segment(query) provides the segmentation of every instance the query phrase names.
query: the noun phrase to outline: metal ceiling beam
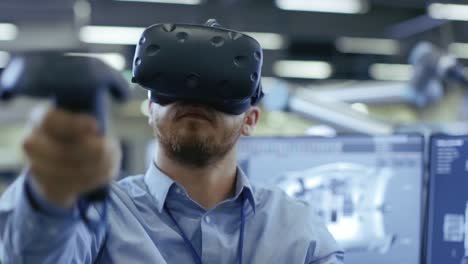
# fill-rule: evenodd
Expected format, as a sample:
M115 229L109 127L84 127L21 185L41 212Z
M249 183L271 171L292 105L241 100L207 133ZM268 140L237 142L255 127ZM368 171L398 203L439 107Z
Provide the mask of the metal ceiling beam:
M91 23L98 25L146 26L156 23L166 22L191 23L203 23L207 18L215 17L224 25L244 31L259 32L276 32L295 37L332 36L331 37L346 35L368 37L382 36L384 30L391 25L408 19L416 15L414 9L394 9L388 10L380 8L376 8L367 14L357 15L348 15L325 13L284 11L277 8L272 4L266 7L265 3L245 5L233 5L226 8L222 5L203 5L195 6L131 2L108 1L92 1L92 18Z

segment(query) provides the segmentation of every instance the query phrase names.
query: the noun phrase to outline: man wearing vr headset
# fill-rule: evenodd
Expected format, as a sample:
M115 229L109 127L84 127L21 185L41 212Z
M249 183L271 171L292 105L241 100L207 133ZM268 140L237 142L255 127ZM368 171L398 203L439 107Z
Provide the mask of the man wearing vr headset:
M309 205L289 198L281 192L251 186L248 179L236 165L236 144L240 136L251 136L259 117L259 110L256 105L263 96L260 80L263 53L257 41L238 32L222 28L213 20L202 26L190 25L158 24L147 28L139 41L134 60L133 81L148 89L151 102L149 106L149 121L159 145L154 161L145 175L130 177L111 185L110 194L106 200L94 204L84 211L82 194L111 182L120 157L115 145L99 135L97 122L91 117L54 110L48 111L24 143L24 148L30 162L30 170L5 193L0 202L0 233L3 243L3 259L5 263L260 263L338 264L343 262L343 252L338 249L334 240Z

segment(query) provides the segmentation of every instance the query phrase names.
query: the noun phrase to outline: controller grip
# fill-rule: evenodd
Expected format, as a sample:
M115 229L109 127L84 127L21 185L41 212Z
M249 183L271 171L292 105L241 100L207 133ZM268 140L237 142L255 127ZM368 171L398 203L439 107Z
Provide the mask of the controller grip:
M104 136L106 129L106 95L110 93L116 101L123 102L129 98L129 86L127 82L119 72L111 68L103 62L95 58L80 56L70 56L57 52L38 52L16 57L11 61L2 74L0 81L0 100L8 100L17 95L27 96L37 98L53 98L56 107L76 113L86 113L95 117L98 121L100 133ZM109 192L109 185L92 191L82 196L89 201L97 201L104 200Z

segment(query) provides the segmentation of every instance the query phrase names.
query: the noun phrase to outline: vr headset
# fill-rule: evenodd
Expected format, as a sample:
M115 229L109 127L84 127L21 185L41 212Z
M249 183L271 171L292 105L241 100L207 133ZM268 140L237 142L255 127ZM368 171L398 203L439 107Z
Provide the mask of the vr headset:
M259 103L264 95L261 86L261 68L263 60L263 54L260 44L253 38L239 32L223 28L214 20L210 19L203 25L171 24L158 24L150 26L143 32L136 49L133 64L133 75L132 82L138 84L149 91L149 96L152 101L161 105L166 105L179 101L209 105L219 111L229 114L236 115L244 113L248 108Z

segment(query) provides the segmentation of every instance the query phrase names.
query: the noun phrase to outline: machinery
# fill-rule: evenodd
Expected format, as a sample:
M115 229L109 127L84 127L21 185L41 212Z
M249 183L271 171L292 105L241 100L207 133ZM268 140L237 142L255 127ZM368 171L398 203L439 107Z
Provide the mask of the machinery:
M376 251L383 254L387 253L395 239L397 235L387 233L385 229L385 219L384 214L386 213L385 200L386 189L392 174L389 168L376 169L355 163L336 162L300 171L293 171L285 173L284 177L278 180L278 186L291 196L307 202L313 206L327 225L330 231L346 251Z

